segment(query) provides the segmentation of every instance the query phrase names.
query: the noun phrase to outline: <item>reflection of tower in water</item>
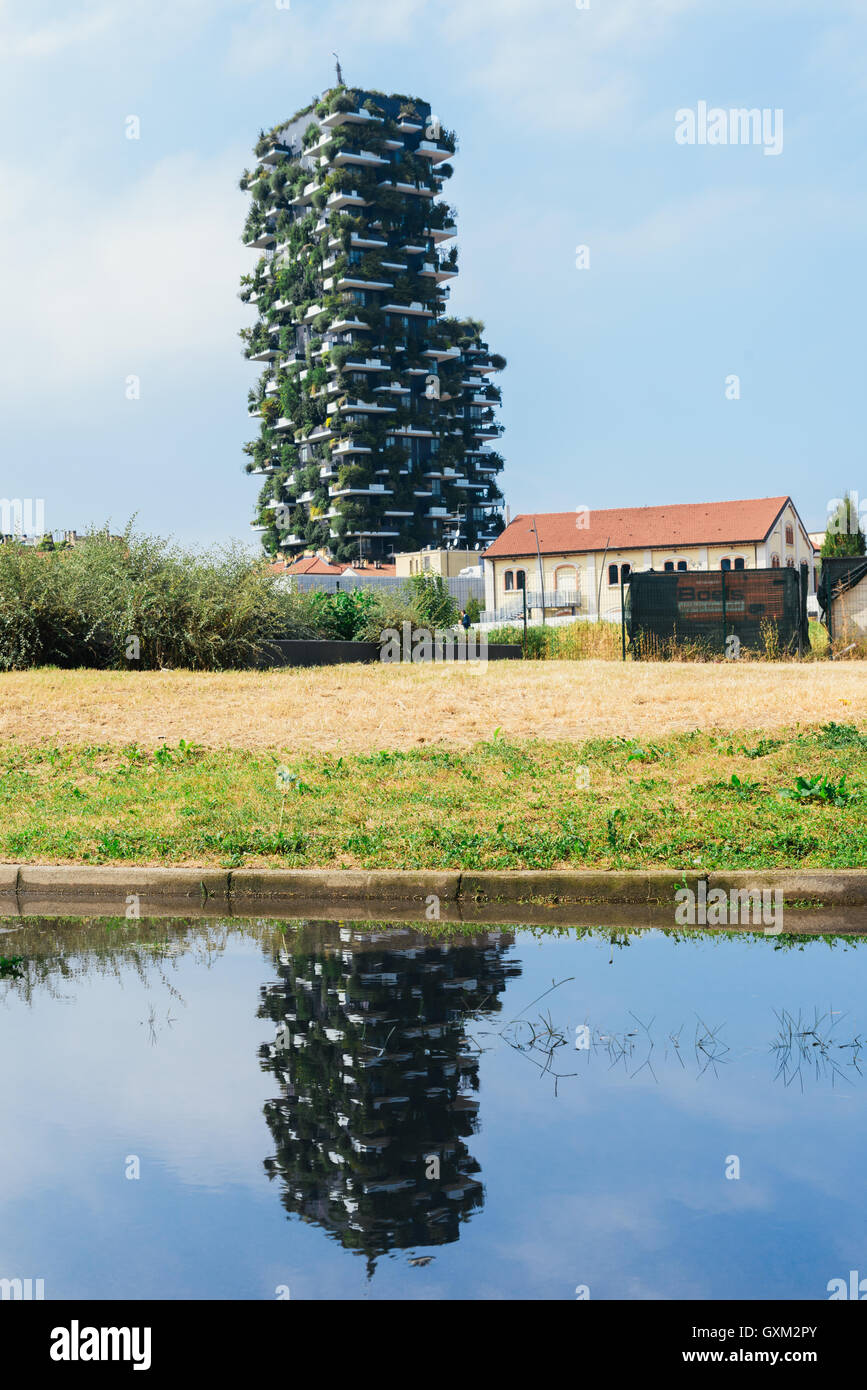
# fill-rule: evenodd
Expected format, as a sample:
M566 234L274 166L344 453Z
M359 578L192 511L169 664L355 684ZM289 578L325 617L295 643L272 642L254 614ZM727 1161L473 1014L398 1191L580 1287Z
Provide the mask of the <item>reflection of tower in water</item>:
M260 1014L276 1024L275 1042L261 1048L262 1065L279 1079L281 1094L265 1110L277 1153L265 1162L268 1175L281 1177L285 1209L324 1227L347 1248L366 1256L372 1269L378 1256L390 1250L457 1241L460 1224L484 1204L478 1165L464 1141L477 1129L478 1058L465 1029L472 1018L497 1013L507 978L520 973L520 966L504 959L514 937L500 932L439 943L411 930L356 931L335 925L306 924L278 961L279 982L263 988Z

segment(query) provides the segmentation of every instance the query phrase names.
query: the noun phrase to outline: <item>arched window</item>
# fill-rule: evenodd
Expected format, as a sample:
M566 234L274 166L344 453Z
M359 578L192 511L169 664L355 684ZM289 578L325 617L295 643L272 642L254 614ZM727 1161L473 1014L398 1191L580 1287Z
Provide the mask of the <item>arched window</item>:
M516 582L515 587L519 590L524 590L526 587L526 578L524 570L521 569L516 571Z
M608 568L608 581L609 585L617 585L619 581L618 568L618 564L610 564Z
M745 561L743 557L736 557L734 563L734 569L737 571L743 571L745 568Z
M771 568L775 569L780 568L780 559L778 554L774 553L771 556Z
M666 561L664 564L664 572L669 573L674 572L675 567L673 561Z
M506 570L505 573L504 585L505 591L512 591L514 587L514 575L512 570Z
M787 524L785 528L785 541L787 545L794 545L794 529L791 524Z
M677 562L677 568L678 572L687 572L688 566L686 560L682 560Z
M788 557L786 563L787 567L795 569L795 562L793 557Z
M730 571L732 567L732 562L730 558L727 557L722 559L721 558L720 567L722 571Z
M577 573L575 565L564 565L558 567L555 572L555 588L558 592L567 593L574 593L577 587Z
M624 580L630 575L631 571L631 565L628 563L621 565L621 579Z

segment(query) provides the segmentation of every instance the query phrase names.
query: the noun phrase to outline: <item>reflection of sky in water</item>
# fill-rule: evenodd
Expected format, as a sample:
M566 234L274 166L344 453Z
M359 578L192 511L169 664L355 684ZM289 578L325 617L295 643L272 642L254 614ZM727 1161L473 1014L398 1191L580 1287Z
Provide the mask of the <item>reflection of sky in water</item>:
M256 941L230 931L223 951L173 956L141 974L126 963L34 987L30 1004L1 982L0 1277L45 1278L47 1297L273 1298L277 1285L289 1285L293 1297L570 1297L584 1283L595 1298L827 1298L827 1280L867 1266L867 1228L862 1195L867 1142L866 1083L853 1066L853 1041L867 1034L867 948L807 942L802 949L775 950L773 940L676 941L651 932L613 949L606 938L542 937L521 931L500 957L521 972L499 981L500 1012L487 1014L482 987L466 996L474 1012L457 1031L465 1055L478 1043L478 1124L461 1128L462 1164L484 1187L447 1243L396 1248L380 1257L373 1277L322 1220L303 1221L283 1207L287 1174L266 1175L277 1133L264 1108L281 1096L281 1078L259 1056L274 1039L274 1024L258 1013L289 974ZM436 1125L447 1125L452 1092L431 1097ZM311 979L328 955L310 949L300 967ZM141 1157L141 1181L125 1180L124 1159ZM321 1087L308 1050L304 1087ZM729 1155L740 1158L740 1181L724 1177ZM576 1027L587 1024L590 1048L575 1050ZM408 1043L402 1066L418 1073Z

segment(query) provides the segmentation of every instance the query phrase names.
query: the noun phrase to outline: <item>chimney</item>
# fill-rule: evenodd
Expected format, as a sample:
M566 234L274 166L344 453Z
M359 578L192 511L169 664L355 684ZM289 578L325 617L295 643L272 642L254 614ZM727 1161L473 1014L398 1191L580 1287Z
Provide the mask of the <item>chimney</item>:
M508 527L510 524L511 519L510 512L510 506L506 504L504 511L505 526Z

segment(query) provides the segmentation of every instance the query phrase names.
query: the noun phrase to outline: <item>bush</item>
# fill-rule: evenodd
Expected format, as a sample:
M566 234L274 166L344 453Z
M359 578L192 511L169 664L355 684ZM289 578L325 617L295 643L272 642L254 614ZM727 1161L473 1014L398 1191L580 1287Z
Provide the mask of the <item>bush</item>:
M304 636L312 631L298 597L286 592L262 561L253 561L240 547L193 553L160 538L134 534L129 527L121 538L92 532L73 547L47 552L13 543L0 546L0 669L22 669L35 665L78 666L121 669L152 669L166 666L196 670L214 670L253 665L263 642L291 631Z
M363 640L363 634L372 626L379 622L380 601L377 595L368 589L355 589L329 593L319 590L307 594L310 619L316 636L324 639L346 641Z
M447 582L443 576L434 574L418 574L410 577L408 581L409 590L412 596L412 607L421 625L434 629L438 628L442 629L454 626L457 622L459 610L449 591Z

